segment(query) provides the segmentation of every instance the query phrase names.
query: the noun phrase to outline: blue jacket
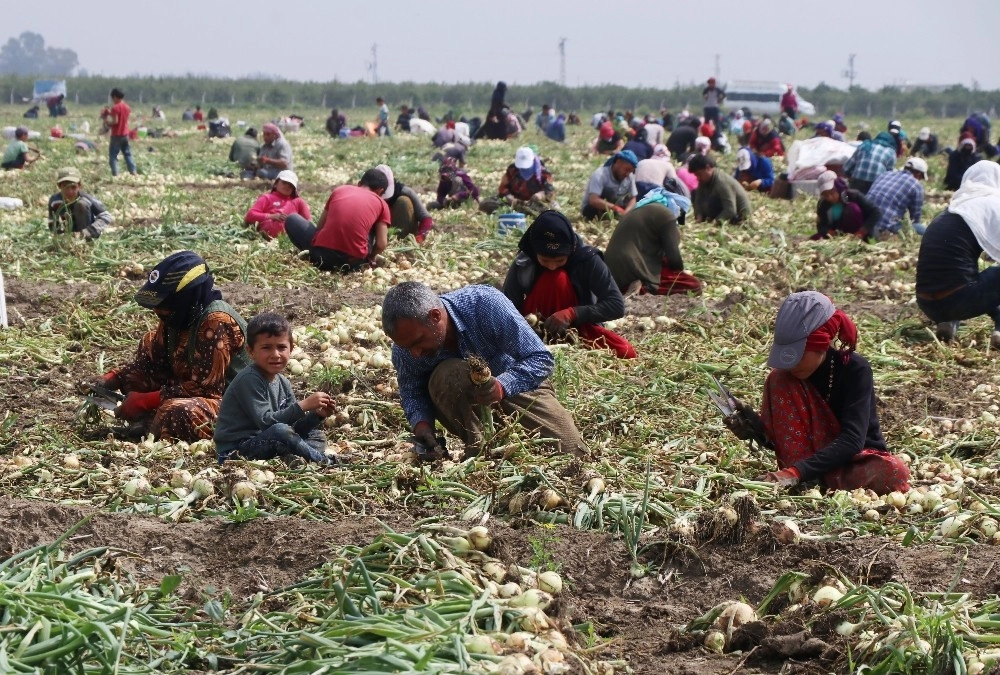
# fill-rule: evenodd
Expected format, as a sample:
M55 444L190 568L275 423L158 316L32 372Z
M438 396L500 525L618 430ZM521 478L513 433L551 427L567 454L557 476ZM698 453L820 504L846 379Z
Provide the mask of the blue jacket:
M765 192L769 191L773 185L774 181L774 174L772 162L767 158L750 152L751 165L748 171L752 181L761 180L758 191ZM733 176L739 180L741 172L737 169Z

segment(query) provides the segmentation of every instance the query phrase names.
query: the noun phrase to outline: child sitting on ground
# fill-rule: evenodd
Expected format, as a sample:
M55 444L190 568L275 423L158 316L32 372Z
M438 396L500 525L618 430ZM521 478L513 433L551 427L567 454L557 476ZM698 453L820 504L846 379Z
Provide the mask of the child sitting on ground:
M293 345L290 323L277 313L265 312L253 318L247 325L246 344L253 365L242 370L226 388L218 415L214 436L219 463L238 458L251 460L293 456L324 465L345 463L348 457L330 455L325 454L326 438L320 427L325 419L334 412L335 402L329 392L315 392L300 401L296 400L290 381L281 374L288 362Z

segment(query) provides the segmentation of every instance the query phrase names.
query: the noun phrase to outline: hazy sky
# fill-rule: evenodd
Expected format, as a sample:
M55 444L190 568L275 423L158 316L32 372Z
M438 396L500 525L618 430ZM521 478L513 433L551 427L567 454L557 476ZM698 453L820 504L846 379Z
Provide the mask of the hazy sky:
M0 42L27 30L43 34L47 45L75 49L83 69L104 75L202 73L235 77L265 72L290 79L321 81L370 79L371 45L376 44L379 81L505 81L515 84L560 78L559 38L566 38L566 82L570 86L608 82L664 88L704 79L715 72L715 54L719 55L721 78L789 81L812 87L821 81L845 88L848 55L856 52L856 82L870 89L891 83L949 84L978 82L981 88L1000 89L1000 43L995 39L1000 17L1000 0L833 0L826 2L755 2L747 0L714 0L710 2L615 2L608 0L501 2L418 0L381 0L345 3L340 0L301 0L289 2L254 0L182 0L124 3L113 0L46 0L5 14Z

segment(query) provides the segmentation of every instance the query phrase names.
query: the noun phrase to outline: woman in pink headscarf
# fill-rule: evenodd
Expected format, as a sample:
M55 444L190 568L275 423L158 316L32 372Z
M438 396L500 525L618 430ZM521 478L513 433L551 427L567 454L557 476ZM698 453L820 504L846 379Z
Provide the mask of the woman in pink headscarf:
M291 147L276 124L267 123L262 126L262 134L264 142L260 149L257 162L256 177L273 181L281 171L294 169Z

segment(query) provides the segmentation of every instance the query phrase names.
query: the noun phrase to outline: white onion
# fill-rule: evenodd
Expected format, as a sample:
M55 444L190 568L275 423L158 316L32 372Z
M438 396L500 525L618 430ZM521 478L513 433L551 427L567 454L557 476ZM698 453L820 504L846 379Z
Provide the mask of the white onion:
M520 608L522 613L520 619L519 624L523 629L536 634L552 628L552 624L542 609L538 607L527 606Z
M476 526L469 529L466 536L474 549L480 551L485 551L490 547L492 540L488 529L484 526Z
M986 538L993 538L998 531L998 524L995 519L988 517L984 517L978 524L979 529Z
M710 651L716 653L721 653L724 651L726 644L726 637L720 630L710 630L705 635L703 642L704 646Z
M505 639L505 644L508 648L519 651L523 651L530 647L535 636L530 633L522 631L516 631L507 635Z
M942 521L940 527L941 535L945 538L955 538L962 535L966 528L966 522L969 516L964 514L951 516Z
M537 579L538 588L542 591L556 595L560 593L563 585L562 580L559 574L553 571L545 571L538 574Z
M843 597L844 593L834 586L826 585L819 588L814 594L812 599L819 607L824 608L829 606L837 602Z
M130 497L140 497L148 495L151 487L148 481L142 477L136 477L129 480L123 487L123 492Z
M505 577L507 572L506 567L498 561L490 560L483 564L482 569L483 573L489 578L498 583L502 581Z
M76 470L80 468L80 461L78 455L74 454L69 454L64 457L63 462L64 467L68 469Z
M527 589L524 593L511 599L509 606L523 608L534 608L545 609L551 604L553 599L550 593L535 588Z
M715 621L714 627L724 631L727 637L731 637L734 629L746 624L757 620L757 615L754 608L743 602L731 602L724 608Z
M233 497L241 501L256 499L257 493L257 489L254 483L245 479L234 484L231 491Z
M801 539L801 533L797 524L794 520L787 520L776 521L771 524L771 531L778 542L784 545L789 545L798 544Z
M169 484L173 488L186 487L190 486L193 477L189 471L182 469L175 469L171 472Z
M205 477L199 477L194 479L191 485L191 490L200 497L203 498L210 496L215 493L215 487L211 480Z
M499 589L499 594L501 598L511 598L521 594L522 590L519 584L512 582L508 582L508 583L501 585Z
M545 489L538 495L537 502L540 508L545 511L550 511L559 507L563 502L562 497L555 491L551 489Z
M472 654L496 654L493 644L493 640L489 636L480 634L470 636L465 639L465 647L468 652Z
M15 455L13 459L14 465L20 468L24 468L32 466L36 463L33 458L22 455Z

